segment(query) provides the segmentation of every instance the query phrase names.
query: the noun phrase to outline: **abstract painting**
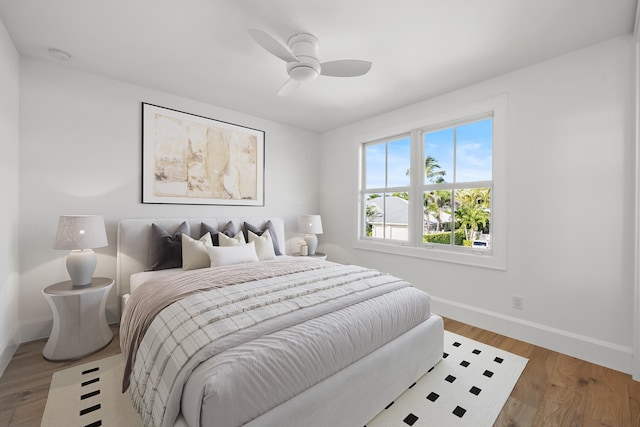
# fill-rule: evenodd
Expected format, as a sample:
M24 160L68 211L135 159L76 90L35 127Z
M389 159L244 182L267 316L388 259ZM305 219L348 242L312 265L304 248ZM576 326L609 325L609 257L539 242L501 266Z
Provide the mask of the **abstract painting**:
M254 129L166 108L142 102L143 129L142 134L142 203L239 205L248 206L264 206L264 131Z

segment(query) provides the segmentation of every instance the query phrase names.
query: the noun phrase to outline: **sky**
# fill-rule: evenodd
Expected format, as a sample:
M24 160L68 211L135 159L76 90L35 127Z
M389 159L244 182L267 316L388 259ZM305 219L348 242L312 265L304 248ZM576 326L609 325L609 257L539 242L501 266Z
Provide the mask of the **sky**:
M441 169L445 171L444 182L466 182L492 180L492 118L455 127L455 155L456 166L454 170L454 127L424 134L424 150L425 156L430 156L436 159ZM409 176L405 175L409 168L410 146L410 137L407 135L387 143L388 149L388 187L403 186L409 186ZM385 144L374 144L366 146L366 188L385 187L384 179L385 163Z

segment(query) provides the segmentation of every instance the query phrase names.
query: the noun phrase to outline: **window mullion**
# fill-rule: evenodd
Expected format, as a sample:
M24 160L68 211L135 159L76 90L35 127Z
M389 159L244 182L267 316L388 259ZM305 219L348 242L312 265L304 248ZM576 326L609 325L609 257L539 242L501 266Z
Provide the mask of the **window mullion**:
M385 145L385 191L382 195L383 199L382 201L383 209L382 226L383 224L383 239L387 239L387 219L388 215L387 204L387 196L388 196L387 192L389 180L388 173L389 175L389 144L388 141Z
M457 127L454 127L453 130L453 184L457 183Z
M367 222L366 215L366 184L367 168L366 145L361 145L360 150L360 154L361 170L359 190L360 190L360 194L358 206L358 222L359 228L356 239L361 239L366 237L366 226Z
M451 208L450 227L451 231L450 238L451 246L455 246L455 233L456 227L455 229L456 221L455 219L456 215L456 202L455 204L456 196L456 189L452 189L451 192Z
M411 161L410 188L409 197L410 203L409 218L409 239L408 243L412 246L418 246L421 244L424 224L422 188L424 179L423 150L421 141L422 137L422 132L414 129L411 133Z
M440 190L461 189L470 188L474 188L489 187L493 185L493 181L489 180L490 181L473 181L458 183L452 183L430 184L425 184L423 187L425 191Z

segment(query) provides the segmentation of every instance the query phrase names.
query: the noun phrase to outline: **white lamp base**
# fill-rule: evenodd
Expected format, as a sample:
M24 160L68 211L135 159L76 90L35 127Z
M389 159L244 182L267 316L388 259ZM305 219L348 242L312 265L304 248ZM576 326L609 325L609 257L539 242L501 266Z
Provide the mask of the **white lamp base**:
M316 235L314 234L306 234L304 238L305 242L307 243L308 249L308 255L314 255L316 251L318 244L318 240Z
M72 250L69 254L66 261L66 267L72 282L73 286L83 286L90 285L92 280L93 274L95 270L97 262L97 257L92 249L85 249L83 250Z

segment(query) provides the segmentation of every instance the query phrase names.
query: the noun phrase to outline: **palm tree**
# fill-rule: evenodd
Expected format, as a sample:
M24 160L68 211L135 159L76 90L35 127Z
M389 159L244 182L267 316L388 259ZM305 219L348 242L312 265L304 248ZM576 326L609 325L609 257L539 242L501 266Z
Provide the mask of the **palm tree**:
M474 234L481 226L484 227L488 224L490 216L489 212L477 206L475 207L463 206L456 210L456 217L460 222L460 227L464 229L466 240L470 241L473 240Z
M373 204L366 204L366 210L365 214L366 218L366 236L372 236L373 227L372 223L375 219L380 217L381 213L377 207ZM372 197L370 198L376 198Z
M431 156L427 156L425 159L425 170L426 176L428 181L432 183L441 183L445 182L444 176L446 175L446 171L442 170L436 159Z
M456 203L455 217L459 221L460 225L465 231L466 240L473 240L473 234L481 228L486 228L490 220L490 188L473 188L456 191L456 195L455 199Z
M436 228L435 232L440 232L442 229L442 221L441 217L444 210L450 207L451 201L451 191L447 190L435 190L424 194L424 201L425 213L428 219L431 212L436 221Z
M445 182L444 177L446 175L446 171L440 170L441 168L436 159L431 156L427 156L425 159L425 171L427 179L431 183L441 183ZM410 175L410 169L407 169L406 175Z
M469 189L460 190L456 192L456 201L462 205L469 206L473 206L478 205L485 209L490 207L490 188L471 188Z
M433 212L437 223L436 228L436 232L441 231L441 216L442 208L450 203L450 192L434 191L424 194L423 204L428 218L429 216L429 212ZM444 177L447 171L443 171L435 158L431 156L427 156L425 159L425 172L427 179L430 183L441 183L445 182ZM406 175L410 175L410 169L408 169ZM444 193L449 193L448 197L444 196Z
M427 218L429 218L429 212L433 212L436 223L436 232L441 232L442 224L441 216L443 208L449 206L451 199L451 191L432 191L424 195L424 205L426 209ZM427 156L425 159L425 172L427 179L430 183L441 183L445 182L444 176L446 175L446 171L442 170L437 160L431 156Z

